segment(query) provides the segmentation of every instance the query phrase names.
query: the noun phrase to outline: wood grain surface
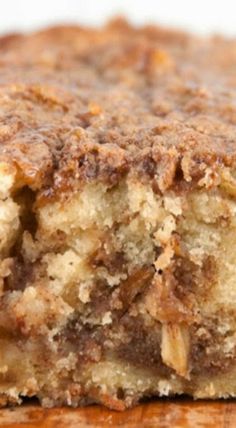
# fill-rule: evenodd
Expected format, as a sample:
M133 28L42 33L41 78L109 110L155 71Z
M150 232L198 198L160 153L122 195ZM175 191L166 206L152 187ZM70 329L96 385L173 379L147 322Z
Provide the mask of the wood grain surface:
M86 408L74 409L43 409L34 404L28 404L20 407L4 409L0 410L0 428L99 428L114 428L118 427L127 428L190 428L236 428L236 401L222 401L212 402L201 401L195 402L187 400L178 400L172 401L160 400L154 402L146 403L138 406L128 411L121 413L111 411L99 406L91 406Z

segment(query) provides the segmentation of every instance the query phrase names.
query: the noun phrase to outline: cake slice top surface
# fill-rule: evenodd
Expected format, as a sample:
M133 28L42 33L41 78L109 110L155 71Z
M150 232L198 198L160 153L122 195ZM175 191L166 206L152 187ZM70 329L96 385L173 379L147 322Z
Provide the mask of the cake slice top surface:
M183 33L149 26L138 29L121 20L117 20L100 29L86 29L74 26L50 28L30 35L10 35L0 39L0 160L16 171L18 182L40 192L42 200L78 187L85 181L98 180L104 182L109 186L115 185L125 174L130 173L142 180L155 180L157 191L163 191L177 185L180 177L184 177L189 188L209 176L208 185L212 185L214 178L222 165L234 168L236 157L235 133L236 115L236 41L217 36L206 39L196 37Z

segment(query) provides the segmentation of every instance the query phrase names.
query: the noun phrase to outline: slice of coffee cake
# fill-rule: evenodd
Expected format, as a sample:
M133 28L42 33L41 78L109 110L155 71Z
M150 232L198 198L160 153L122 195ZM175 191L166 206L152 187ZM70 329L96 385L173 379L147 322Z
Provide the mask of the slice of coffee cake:
M135 29L122 21L116 21L100 30L67 27L53 28L27 36L22 35L8 36L0 40L0 303L0 384L1 404L20 403L24 396L37 396L45 407L65 404L75 406L96 401L119 411L134 404L143 397L186 393L196 398L212 398L234 396L236 392L236 119L236 41L220 38L202 39L154 27Z

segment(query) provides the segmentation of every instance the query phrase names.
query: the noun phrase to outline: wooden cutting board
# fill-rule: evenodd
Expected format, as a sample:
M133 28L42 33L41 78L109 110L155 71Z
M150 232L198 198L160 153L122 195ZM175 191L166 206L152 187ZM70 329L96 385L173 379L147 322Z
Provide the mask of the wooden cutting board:
M195 402L187 400L176 400L174 401L164 400L157 401L143 404L123 413L108 410L99 406L91 406L86 408L76 409L42 409L38 405L32 404L25 405L21 407L4 409L0 410L0 427L3 428L106 428L114 428L118 427L127 428L199 428L236 428L236 401L201 401Z

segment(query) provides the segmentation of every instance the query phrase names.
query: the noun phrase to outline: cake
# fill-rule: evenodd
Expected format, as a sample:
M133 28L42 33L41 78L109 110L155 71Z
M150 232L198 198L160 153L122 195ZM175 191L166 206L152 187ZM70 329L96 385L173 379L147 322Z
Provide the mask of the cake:
M135 28L119 18L100 29L69 26L49 28L32 34L12 34L0 38L0 388L0 405L21 403L24 397L37 397L44 407L67 405L72 406L100 403L112 409L123 410L136 404L143 398L186 394L195 398L223 398L236 396L236 73L236 41L219 36L204 38L154 26Z

